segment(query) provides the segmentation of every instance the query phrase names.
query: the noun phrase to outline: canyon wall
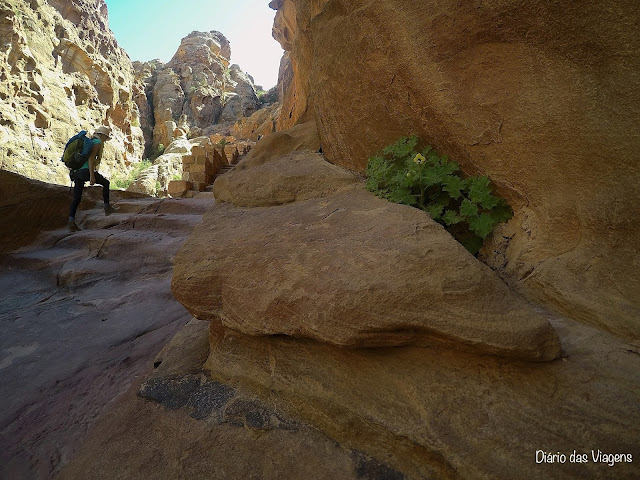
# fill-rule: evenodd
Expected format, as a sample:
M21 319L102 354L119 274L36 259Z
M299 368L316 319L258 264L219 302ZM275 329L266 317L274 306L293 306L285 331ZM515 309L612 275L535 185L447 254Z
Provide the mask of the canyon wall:
M156 61L134 64L137 76L146 86L147 106L139 106L146 111L142 123L149 129L147 148L156 149L161 145L167 147L174 139L184 135L192 137L214 133L227 133L236 122L255 113L260 107L252 77L243 72L237 64L230 65L231 50L229 42L223 34L217 31L205 32L194 31L182 39L181 43L172 59L166 64Z
M638 338L640 311L640 226L638 153L640 140L635 128L640 118L640 32L636 27L640 19L636 3L630 0L572 3L536 0L524 4L516 0L414 3L408 0L377 2L330 0L273 0L269 6L277 10L273 33L290 57L293 80L284 95L278 128L315 119L325 156L330 162L362 172L370 155L400 137L414 134L460 163L465 174L490 175L499 193L514 207L515 214L508 224L498 229L481 254L483 259L529 298L565 315L629 338Z
M108 176L112 173L126 171L131 162L142 157L144 141L139 118L139 111L134 99L144 94L144 85L135 81L129 56L118 45L108 26L108 13L104 0L93 2L86 0L33 0L29 1L1 0L0 5L0 153L1 168L33 178L54 183L68 183L68 169L59 161L66 141L79 130L91 131L102 124L112 128L112 139L106 146L101 171Z

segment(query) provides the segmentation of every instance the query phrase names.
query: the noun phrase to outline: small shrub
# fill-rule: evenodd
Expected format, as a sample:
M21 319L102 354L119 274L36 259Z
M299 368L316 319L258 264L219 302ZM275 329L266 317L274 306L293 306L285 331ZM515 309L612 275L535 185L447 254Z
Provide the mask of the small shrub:
M513 214L511 207L502 199L493 195L488 176L471 177L464 179L460 176L458 164L439 154L428 145L422 152L417 152L418 139L414 136L399 139L396 143L388 146L370 158L366 170L367 179L366 188L377 195L394 202L416 207L425 211L473 254L477 254L486 238L498 223L507 221Z
M117 189L126 189L138 178L142 171L151 166L152 166L152 162L148 159L146 159L136 164L135 164L126 177L114 176L110 181L110 188Z

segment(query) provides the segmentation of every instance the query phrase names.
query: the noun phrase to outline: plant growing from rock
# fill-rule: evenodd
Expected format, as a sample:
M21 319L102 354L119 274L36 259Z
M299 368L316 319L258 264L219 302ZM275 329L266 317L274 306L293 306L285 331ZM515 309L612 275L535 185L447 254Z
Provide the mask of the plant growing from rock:
M393 144L388 146L370 158L366 170L367 179L366 188L377 195L390 201L419 208L427 212L431 218L444 226L447 231L475 256L482 246L484 240L493 230L496 225L511 218L513 214L511 207L502 199L493 195L490 180L487 176L481 176L462 178L458 164L439 154L428 145L422 152L417 152L418 138L414 136L401 138Z
M144 159L144 160L140 162L135 164L126 177L115 176L111 179L110 186L111 189L127 189L140 175L142 171L152 166L152 162L148 159Z

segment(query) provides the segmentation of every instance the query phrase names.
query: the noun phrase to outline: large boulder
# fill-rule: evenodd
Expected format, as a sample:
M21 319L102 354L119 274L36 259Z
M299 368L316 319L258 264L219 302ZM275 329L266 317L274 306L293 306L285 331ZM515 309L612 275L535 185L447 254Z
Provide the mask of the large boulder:
M307 185L306 200L275 207L243 208L220 202L204 218L176 257L172 288L175 296L195 316L249 335L282 335L309 338L336 345L356 347L373 347L407 345L438 345L532 360L552 360L560 354L559 338L545 318L510 290L490 269L478 261L421 210L386 202L359 188L340 191L355 182L351 175L335 173L336 167L319 165L319 159L299 154L239 172L229 183L238 190L229 198L244 205L274 204L274 200L293 201L299 193L289 185ZM257 187L266 178L268 186Z
M278 205L306 199L319 197L352 187L359 181L358 177L345 170L330 164L318 153L306 150L302 150L284 156L267 163L248 169L233 171L219 177L215 181L213 190L215 198L220 201L229 202L239 206L259 206Z
M611 0L606 7L594 0L571 4L558 0L479 2L364 2L281 0L270 4L278 9L273 33L290 55L294 79L284 98L280 127L315 119L328 161L362 172L370 155L404 135L415 134L459 162L466 173L489 175L516 212L506 229L497 232L484 257L513 285L530 297L561 313L629 338L638 338L640 311L640 269L634 259L640 250L640 224L638 218L640 171L636 166L640 140L635 130L640 118L640 31L634 26L639 14L634 0Z
M236 170L242 170L252 168L265 163L269 162L296 151L319 151L321 147L320 140L317 133L315 122L308 122L310 123L301 124L286 130L274 133L263 138L254 146L245 159L244 159L237 165Z

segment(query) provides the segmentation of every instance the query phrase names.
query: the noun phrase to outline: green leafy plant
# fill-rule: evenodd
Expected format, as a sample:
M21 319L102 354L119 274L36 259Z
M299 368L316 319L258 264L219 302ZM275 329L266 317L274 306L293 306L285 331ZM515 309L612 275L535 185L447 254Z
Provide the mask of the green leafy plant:
M429 146L418 152L418 138L414 136L402 138L370 158L366 170L367 179L366 188L377 195L393 202L417 207L425 211L448 231L473 254L477 254L486 238L498 223L507 221L513 214L511 207L502 199L493 195L490 180L487 176L462 178L458 164L439 154Z
M140 176L141 172L152 165L152 162L148 159L146 159L136 164L135 164L126 177L124 176L114 176L110 181L110 188L115 189L126 189Z

